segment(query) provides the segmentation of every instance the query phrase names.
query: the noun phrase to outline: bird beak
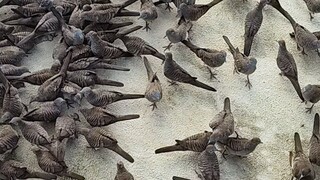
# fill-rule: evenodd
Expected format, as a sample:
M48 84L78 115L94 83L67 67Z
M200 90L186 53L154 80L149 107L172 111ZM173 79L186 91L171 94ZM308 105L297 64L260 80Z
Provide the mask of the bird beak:
M168 36L166 35L162 38L166 38Z

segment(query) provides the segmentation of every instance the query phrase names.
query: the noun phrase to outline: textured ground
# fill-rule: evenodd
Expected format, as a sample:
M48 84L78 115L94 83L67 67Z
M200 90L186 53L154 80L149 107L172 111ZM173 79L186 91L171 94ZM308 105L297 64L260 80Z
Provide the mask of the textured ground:
M170 179L174 175L197 179L194 171L198 154L191 152L181 152L155 155L154 150L161 146L173 144L175 139L180 139L205 130L210 130L208 123L223 107L223 98L230 97L237 130L241 136L250 138L256 136L261 138L263 144L258 146L255 152L246 159L230 158L226 161L218 154L221 172L221 179L232 180L236 179L267 180L289 179L291 175L288 158L288 151L293 150L293 132L300 132L304 148L308 148L308 142L311 135L314 113L319 112L320 106L316 105L312 114L305 114L305 107L311 106L301 103L289 80L278 75L279 71L276 65L276 59L278 48L277 40L284 39L287 43L288 50L293 53L298 67L301 86L319 83L320 78L319 65L320 60L316 55L302 56L296 49L295 43L288 35L293 29L287 20L269 5L263 11L264 19L263 24L254 41L252 53L258 60L257 71L250 77L253 87L250 91L245 86L245 75L232 75L233 67L233 58L228 51L227 62L217 70L219 82L209 80L209 74L201 61L181 44L175 45L171 50L176 61L189 72L200 80L217 88L218 92L214 93L182 84L176 87L170 86L163 74L161 61L153 57L148 57L154 70L157 71L163 87L163 98L156 111L151 111L150 104L146 99L117 102L108 107L113 113L124 114L137 113L141 115L141 119L114 124L104 128L112 132L122 147L134 157L135 161L132 165L125 161L119 156L108 150L100 150L96 151L86 148L86 142L83 137L68 144L68 150L66 156L66 162L72 171L83 175L89 180L113 179L116 172L116 162L120 160L124 161L127 168L134 175L135 179L162 180ZM227 50L227 47L221 36L226 34L234 44L242 49L243 45L244 21L246 13L257 4L258 0L250 0L244 3L240 0L225 0L213 8L202 18L194 24L191 34L192 41L199 46ZM144 93L147 82L147 75L141 58L121 59L118 64L130 68L130 72L101 71L101 75L125 83L125 88L98 87L132 93ZM163 38L167 29L176 23L176 12L165 11L163 6L158 8L159 18L151 24L152 31L148 32L140 31L135 35L142 37L158 50L162 51L162 46L167 45L168 40ZM320 15L316 15L314 20L310 22L307 8L302 0L279 0L284 8L301 24L311 31L319 30L320 20ZM53 47L57 40L39 44L23 62L32 71L47 67L54 61L51 56ZM35 157L29 149L31 146L23 140L17 150L17 158L33 167L38 168ZM36 86L29 86L25 89L21 89L21 95L26 102L30 95L35 94ZM144 25L144 21L131 18L138 24ZM130 9L139 9L139 3L135 3ZM206 3L210 0L198 0L198 3ZM320 177L320 171L317 167L318 176Z

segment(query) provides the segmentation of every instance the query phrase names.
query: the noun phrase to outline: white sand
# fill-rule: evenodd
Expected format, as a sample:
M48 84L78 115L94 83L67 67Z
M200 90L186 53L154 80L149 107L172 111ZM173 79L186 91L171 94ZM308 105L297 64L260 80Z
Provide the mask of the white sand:
M86 148L87 144L83 137L69 144L66 156L66 162L70 170L83 175L90 180L113 179L116 172L116 162L122 160L129 171L134 175L135 179L162 180L170 179L174 175L197 179L194 170L196 166L198 153L190 152L179 152L155 155L154 150L162 146L174 144L174 139L181 139L205 130L210 130L208 124L212 117L222 109L224 97L230 97L232 109L235 118L237 129L241 136L251 138L257 136L264 142L248 158L242 159L231 157L226 161L218 154L221 172L221 179L232 180L238 179L267 180L289 179L291 175L288 158L288 151L293 150L293 134L296 130L300 134L306 151L312 129L314 113L319 111L320 105L316 105L312 114L305 114L306 105L301 103L290 82L285 78L278 75L279 71L276 65L276 59L278 48L277 40L284 39L287 43L287 47L295 58L298 68L301 86L319 83L319 59L316 55L302 56L296 49L295 42L288 35L292 30L291 25L281 14L268 5L264 10L264 19L263 24L255 39L252 50L252 55L258 59L257 70L251 77L253 87L250 91L245 85L246 76L233 74L233 58L228 51L227 62L217 70L219 82L209 80L209 74L201 61L190 51L181 44L175 45L171 50L176 61L189 72L200 80L217 88L217 93L209 92L189 85L181 84L177 87L170 86L163 74L161 62L153 57L148 57L155 71L157 71L163 87L163 98L156 111L151 111L150 104L146 99L138 100L124 101L112 104L109 109L114 113L125 114L137 113L141 115L141 119L114 124L104 128L112 132L122 147L134 157L135 161L132 165L108 149L96 151ZM257 4L257 0L245 2L241 0L225 0L213 8L193 26L192 41L199 46L227 50L227 46L222 39L222 35L227 35L235 46L243 47L244 20L247 12ZM118 72L110 71L100 74L125 83L125 87L121 88L102 87L130 93L144 93L148 81L142 59L136 58L119 61L118 65L131 68L131 72ZM159 18L151 24L152 32L139 31L136 35L142 37L160 51L169 41L163 38L167 29L176 23L176 12L167 12L162 5L158 10ZM314 20L310 22L307 8L302 0L281 0L282 6L300 23L313 32L319 29L320 15L316 15ZM51 52L55 41L39 44L24 62L32 71L47 67L52 63ZM31 145L21 138L20 146L17 150L17 158L33 167L38 168L35 157L29 149ZM35 93L35 86L29 86L25 89L21 89L21 96L27 101L30 95ZM140 3L135 3L129 8L139 10ZM139 24L144 25L144 21L133 18ZM198 3L206 3L210 0L198 0ZM319 178L320 172L316 167Z

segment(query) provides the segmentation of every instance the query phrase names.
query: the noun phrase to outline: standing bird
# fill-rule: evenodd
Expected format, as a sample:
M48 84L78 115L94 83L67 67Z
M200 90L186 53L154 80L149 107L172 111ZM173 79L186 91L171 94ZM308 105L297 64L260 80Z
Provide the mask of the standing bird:
M197 80L197 77L194 77L192 76L185 70L174 61L172 57L172 53L167 52L165 55L164 74L168 79L172 80L171 84L175 84L175 80L176 81L189 84L211 91L216 91L216 89L201 82Z
M152 0L141 0L140 14L139 18L145 20L146 24L144 28L142 28L147 30L145 31L151 30L151 28L149 26L149 22L154 20L157 19L158 16L156 7L153 2Z
M245 20L245 32L244 36L245 40L244 45L244 54L247 56L251 55L250 54L251 48L253 41L255 35L256 35L260 28L263 20L263 15L262 11L266 4L269 3L270 0L260 0L260 1L257 7L247 13Z
M295 23L294 27L295 37L297 45L297 49L304 55L307 55L306 51L313 51L315 50L318 54L319 57L320 55L319 49L320 47L320 42L314 34L304 27L300 25L297 23Z
M156 103L160 101L162 98L162 90L160 81L156 73L154 73L148 60L146 57L143 57L145 66L147 71L148 79L149 82L146 89L145 95L146 99L153 103L151 106L152 106L152 110L157 107Z
M305 2L308 9L309 11L310 19L311 21L314 17L313 15L316 13L320 13L320 1L318 0L304 0L304 2Z
M121 161L120 160L117 164L117 173L115 177L115 180L134 180L134 178L132 174L125 168L123 162Z
M247 79L246 86L250 89L252 86L249 79L249 75L253 73L256 69L257 60L255 58L246 56L239 51L239 48L235 48L231 43L227 36L223 36L223 38L229 47L229 49L233 56L234 60L234 72L240 73L239 72L244 74L247 75Z
M55 130L56 138L60 141L61 141L66 138L75 137L77 138L78 137L76 129L76 121L79 121L80 123L79 115L76 113L75 113L71 115L58 117L56 120L55 126Z
M311 112L313 108L315 103L317 103L320 99L320 85L313 85L309 84L302 89L302 94L306 102L310 102L313 103L311 107L309 108L305 108L307 109L306 113L311 113Z
M310 162L319 166L320 166L320 144L319 140L320 136L319 129L319 115L320 114L316 113L314 118L314 122L312 135L310 139L309 156L309 158Z
M109 133L103 129L99 127L95 127L90 129L86 128L78 128L79 130L78 132L82 135L84 136L91 148L106 148L111 150L115 152L127 160L132 163L134 162L134 159L118 145L118 141Z
M290 165L292 168L292 180L293 178L302 179L307 179L305 178L311 179L315 179L316 175L312 165L309 160L307 156L303 153L303 151L299 134L297 132L294 134L295 148L295 152L294 156L292 151L290 151Z
M201 152L205 150L209 141L210 135L211 137L212 132L204 131L204 132L196 134L181 140L176 140L175 139L176 143L175 145L163 147L156 150L155 151L156 154L169 152L178 151L188 151Z
M210 123L209 125L212 129L213 131L209 141L210 145L211 143L213 144L218 141L226 139L234 132L234 119L233 115L231 111L230 99L227 96L224 101L224 109L216 115Z
M193 44L189 41L183 40L182 43L188 47L193 53L195 53L198 58L199 58L206 64L210 74L210 79L214 78L217 79L215 76L216 74L211 71L210 67L214 68L219 67L226 62L226 58L227 54L224 50L219 51L214 49L202 48L199 47Z
M298 79L298 73L296 64L292 54L287 50L286 45L284 40L280 40L279 42L278 40L279 47L277 59L277 65L278 67L281 71L280 75L283 75L287 77L290 81L294 87L298 95L302 101L303 102L305 101L302 94L300 85Z
M215 153L215 149L214 145L210 144L208 144L208 145L204 151L202 152L201 153L198 158L198 166L199 172L196 171L199 177L204 180L220 180L220 172L218 159Z
M16 148L19 141L20 137L16 131L9 125L0 125L1 130L0 131L0 154L4 154L6 152L10 150L14 150Z

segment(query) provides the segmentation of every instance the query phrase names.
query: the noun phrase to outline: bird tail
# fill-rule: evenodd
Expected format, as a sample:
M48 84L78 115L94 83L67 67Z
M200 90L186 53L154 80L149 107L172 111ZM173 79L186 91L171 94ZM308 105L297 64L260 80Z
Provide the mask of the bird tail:
M126 71L130 71L130 70L129 68L125 68L120 66L104 63L99 63L97 67L105 69L113 70Z
M160 148L155 150L155 154L170 152L177 151L184 151L185 149L178 145L171 145L173 146L168 146Z
M40 172L31 172L28 176L27 178L39 178L47 180L57 179L57 176L53 174L46 173Z
M250 54L251 49L253 41L253 37L245 37L244 50L244 54L247 56L251 55Z
M11 0L4 0L0 2L0 7L1 7L8 4Z
M66 172L61 175L74 179L81 180L85 180L85 177L82 176L73 172L69 171L70 172Z
M193 80L195 81L188 82L191 84L198 87L211 91L215 92L216 90L216 89L199 81L197 80Z
M305 100L302 94L301 89L301 88L297 79L295 79L288 77L288 78L294 87L294 88L296 91L301 100L304 102Z
M121 57L132 57L135 55L131 53L130 52L126 51L123 50Z
M176 176L174 176L173 175L172 180L191 180L189 179Z
M140 16L140 12L127 10L123 9L122 10L118 12L115 16L117 17L128 16Z
M144 26L136 26L131 28L130 28L121 32L117 33L116 36L118 38L122 36L128 35L129 34L142 28Z
M123 94L120 98L119 100L132 99L136 99L143 98L146 96L142 94Z
M153 53L154 56L160 59L164 62L165 60L165 55L161 53L157 52L154 54Z
M303 152L301 141L299 134L296 132L294 135L295 149L295 151L296 153Z
M139 118L140 116L136 114L131 114L133 115L126 115L117 117L115 121L111 123L120 122L118 121L123 121L135 119Z
M225 97L224 104L224 110L228 113L232 112L231 111L230 99L227 97L226 99Z
M119 82L106 79L98 78L97 77L96 84L105 85L120 87L123 87L124 85L123 83Z
M134 160L132 156L123 150L120 146L116 145L115 146L114 148L108 148L111 150L115 152L121 156L128 161L132 163L134 162Z
M232 54L235 54L233 53L237 50L235 48L231 43L228 37L227 36L223 36L223 38L228 46L229 46L229 49Z
M23 18L27 18L26 17L21 11L21 7L17 7L16 9L12 8L11 9L12 11Z
M132 4L138 0L128 0L122 4L121 5L120 9L122 9Z
M108 25L111 26L107 29L112 30L120 28L134 24L131 22L121 22L119 23L115 23Z
M28 42L32 39L36 37L36 32L34 31L32 32L28 35L23 38L23 39L16 45L20 47Z
M198 47L190 42L191 41L184 40L180 41L186 46L193 52L196 53L196 50L200 48Z
M146 67L148 78L149 82L151 80L154 75L154 73L148 60L145 56L143 58L145 67Z
M320 114L316 113L314 118L313 133L315 135L319 135L319 115Z
M49 10L51 10L53 14L58 20L61 26L67 26L63 17L56 9L57 8L52 8Z
M213 0L209 3L208 4L209 9L210 8L219 3L223 1L224 0Z

